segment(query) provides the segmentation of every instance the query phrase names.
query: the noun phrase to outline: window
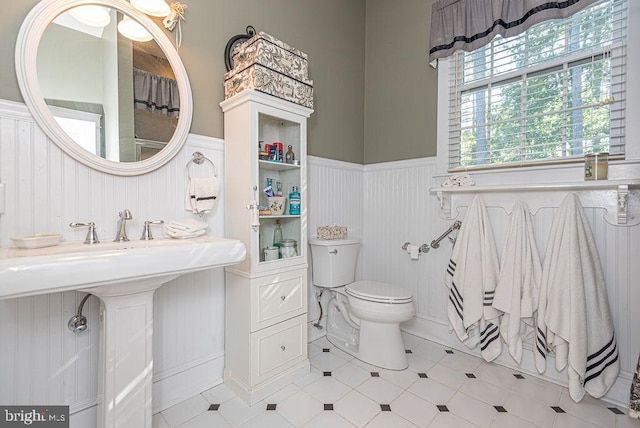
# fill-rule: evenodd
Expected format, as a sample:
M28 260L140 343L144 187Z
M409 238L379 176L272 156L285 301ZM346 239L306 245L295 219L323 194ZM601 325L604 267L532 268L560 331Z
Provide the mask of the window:
M64 131L73 140L84 149L93 154L102 155L101 144L101 114L49 105L49 107L56 121Z
M449 170L544 163L551 161L569 161L593 152L608 152L615 157L624 156L626 72L626 5L624 0L603 0L569 18L541 23L522 34L508 39L497 37L488 45L472 52L457 52L449 63L450 98L449 103Z

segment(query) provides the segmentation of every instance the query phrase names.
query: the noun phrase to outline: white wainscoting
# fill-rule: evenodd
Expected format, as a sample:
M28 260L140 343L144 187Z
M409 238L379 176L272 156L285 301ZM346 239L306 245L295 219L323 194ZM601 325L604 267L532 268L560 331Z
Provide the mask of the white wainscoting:
M405 330L463 350L459 341L448 333L446 315L447 290L442 281L452 246L447 240L415 262L400 248L405 241L415 244L429 243L453 222L440 217L436 198L427 192L435 184L436 158L429 158L363 166L309 156L308 229L312 237L318 225L333 224L348 226L350 236L363 239L357 276L408 286L414 292L417 314ZM129 234L135 238L144 220L185 218L190 215L184 210L185 167L194 150L199 150L216 163L219 178L223 179L223 143L219 140L192 135L176 158L157 171L140 177L116 177L90 170L65 155L39 130L23 104L0 101L0 178L5 194L4 214L0 214L0 245L10 245L9 237L43 231L60 231L66 240L83 240L85 232L68 229L70 221L96 221L100 238L106 240L114 236L118 211L127 208L135 215L129 226ZM97 399L98 301L92 297L84 308L91 327L77 336L66 329L67 320L74 314L82 294L68 292L36 297L0 301L0 402L4 404L30 403L69 404L79 420L92 413ZM161 287L154 298L154 411L161 410L222 381L224 346L224 273L221 269L184 276ZM640 227L615 227L604 223L600 210L587 209L605 272L622 364L621 376L606 398L620 405L627 405L629 386L640 348L640 336L634 328L640 324L640 264L636 262L640 253ZM534 217L538 246L543 253L555 209L548 207ZM509 218L500 208L488 208L500 253ZM209 215L210 235L224 236L223 193L214 214ZM309 318L312 323L319 316L314 287L310 287ZM535 374L528 350L521 370ZM565 375L548 372L546 377L564 383ZM310 341L325 332L310 327ZM511 365L510 357L503 355L499 363Z
M364 238L358 277L389 282L410 288L415 295L416 317L403 327L407 331L461 350L470 351L449 333L446 311L448 296L444 281L444 273L453 246L446 238L439 249L432 249L415 262L401 248L405 241L418 245L428 244L450 226L454 220L441 219L436 196L429 194L428 189L437 186L433 176L437 174L436 157L412 160L360 166L314 159L309 162L310 225L326 222L349 225L359 219L362 223L357 236ZM621 406L628 406L629 387L640 350L640 335L636 332L640 321L640 265L637 261L640 254L640 227L617 227L607 224L603 218L604 210L586 208L606 276L608 293L618 342L622 370L617 382L605 398ZM542 208L534 217L534 228L541 257L543 256L550 229L557 207ZM502 208L488 207L499 255L501 255L509 220L508 216ZM519 369L536 376L530 344ZM566 373L555 373L552 359L543 378L560 383L566 383ZM516 367L506 350L499 360L500 364ZM318 315L317 304L310 299L310 319ZM309 327L317 336L323 333ZM464 211L457 217L464 220ZM332 204L337 199L341 204Z
M362 239L364 231L364 208L362 202L362 194L364 187L364 170L362 165L326 159L312 156L308 156L308 228L309 237L316 237L317 226L328 225L338 225L347 227L349 237ZM316 296L319 289L313 286L311 256L309 251L309 293L308 300L309 304L308 317L309 323L308 336L310 342L326 334L324 327L321 331L311 325L317 321L320 314ZM321 300L326 314L326 309L329 296L326 292ZM358 271L362 272L362 250L359 257ZM321 324L326 326L326 317L323 316Z
M66 155L40 130L23 104L0 100L0 182L5 185L5 210L0 216L0 246L11 245L9 237L46 231L60 231L68 241L83 240L86 232L69 228L71 221L94 221L97 225L99 239L106 241L113 239L119 210L130 209L134 218L128 225L130 239L139 239L144 220L163 219L167 221L192 217L184 208L186 181L186 165L194 151L200 151L216 164L219 179L224 178L223 141L191 134L184 147L174 159L156 171L139 177L114 177L85 167ZM67 321L75 312L83 293L66 292L34 297L0 301L0 402L7 405L30 403L71 405L71 412L81 412L97 403L99 304L97 298L90 298L83 311L89 320L89 330L76 335L66 328ZM224 273L222 268L183 276L159 288L154 298L154 411L159 411L221 382L224 350ZM209 236L224 235L223 200L222 193L214 212L208 215ZM194 170L194 174L208 175L210 171ZM153 231L161 237L160 228ZM205 164L196 168L211 168Z

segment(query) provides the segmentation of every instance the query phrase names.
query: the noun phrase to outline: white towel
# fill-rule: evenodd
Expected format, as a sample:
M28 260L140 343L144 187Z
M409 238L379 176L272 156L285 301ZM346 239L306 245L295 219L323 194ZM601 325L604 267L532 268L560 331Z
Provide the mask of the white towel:
M191 218L189 218L179 221L172 221L164 224L166 228L174 229L177 231L192 232L206 229L209 227L208 223Z
M533 317L536 308L542 274L542 267L534 236L530 214L525 203L519 201L514 205L500 264L501 268L498 284L496 288L493 307L504 313L501 319L500 330L501 334L507 344L510 354L519 365L522 360L522 343L532 335L534 322Z
M163 229L166 236L179 239L186 239L193 238L204 235L208 225L206 222L202 222L194 219L186 219L181 221L172 221L164 224Z
M597 398L603 396L616 380L620 365L603 273L593 236L578 197L571 192L562 202L553 223L544 261L537 322L537 347L535 355L537 369L542 373L546 368L545 354L549 351L556 351L556 367L559 371L567 367L570 395L575 402L581 400L585 392Z
M486 361L491 361L501 354L502 346L499 330L499 312L492 306L493 298L498 278L499 266L493 233L484 204L480 197L476 195L469 207L456 241L445 277L445 283L450 290L447 312L451 327L465 344L472 349L480 342L482 356Z
M213 210L219 193L220 187L217 177L212 176L210 177L205 177L191 178L188 182L185 209L196 214L205 214Z
M202 230L195 232L188 233L182 232L176 232L165 229L164 232L167 237L178 239L189 239L198 237L204 235L206 232Z
M461 175L453 175L446 180L442 183L442 187L467 187L475 185L475 181L467 174Z

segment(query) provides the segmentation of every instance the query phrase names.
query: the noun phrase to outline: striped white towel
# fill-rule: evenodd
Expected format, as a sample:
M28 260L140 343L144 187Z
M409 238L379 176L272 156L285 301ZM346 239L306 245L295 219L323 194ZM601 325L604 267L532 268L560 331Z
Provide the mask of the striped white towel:
M597 398L603 396L613 385L619 372L620 364L603 272L591 230L577 195L570 193L563 201L553 222L544 261L537 320L537 339L535 355L536 367L542 374L546 369L546 353L555 350L557 371L567 368L570 395L574 401L579 402L586 392Z
M491 361L500 355L502 348L499 330L500 314L492 305L498 278L499 267L493 232L484 204L480 197L476 195L468 209L456 241L445 277L445 283L450 290L447 310L451 328L468 347L473 348L480 344L481 354L486 361Z

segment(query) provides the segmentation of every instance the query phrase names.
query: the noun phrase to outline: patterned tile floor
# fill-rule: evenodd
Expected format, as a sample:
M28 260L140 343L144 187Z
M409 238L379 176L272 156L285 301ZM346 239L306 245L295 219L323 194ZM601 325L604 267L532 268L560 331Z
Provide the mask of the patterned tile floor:
M488 364L473 356L409 335L404 335L410 367L403 371L389 371L366 364L337 349L324 338L309 344L309 356L312 367L309 374L252 407L247 406L223 384L182 402L154 416L153 428L198 428L227 427L258 428L313 427L336 428L348 427L395 428L413 427L496 428L640 428L640 420L629 418L623 410L587 396L579 404L572 401L566 388L493 364Z

